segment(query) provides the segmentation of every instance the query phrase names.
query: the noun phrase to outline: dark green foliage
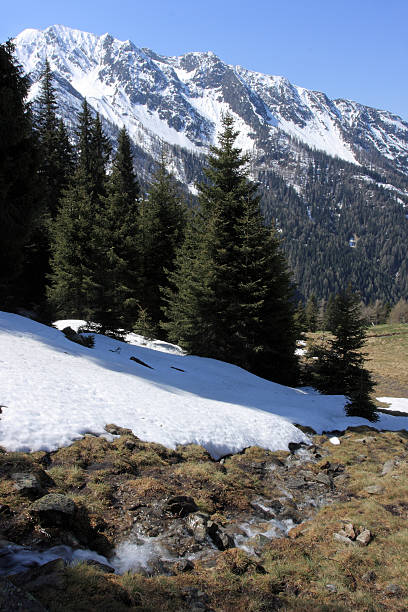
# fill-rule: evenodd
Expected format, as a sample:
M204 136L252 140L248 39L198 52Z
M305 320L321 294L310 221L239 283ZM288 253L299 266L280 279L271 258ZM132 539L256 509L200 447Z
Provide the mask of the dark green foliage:
M263 209L268 222L276 223L281 230L282 243L300 292L306 299L313 293L320 299L346 289L349 282L357 289L366 303L378 300L394 303L401 297L408 295L408 261L406 257L406 245L408 241L408 221L405 215L408 198L402 194L408 187L407 179L394 173L387 180L387 173L380 175L366 168L356 166L316 151L309 151L309 171L305 174L302 167L292 169L294 176L299 175L304 186L300 195L271 170L259 172L259 179L264 186L263 199ZM380 185L390 182L395 185L400 181L402 193L397 193ZM356 237L356 246L351 248L349 240ZM262 161L268 166L268 159Z
M283 382L293 381L296 375L294 309L290 300L291 294L290 281L275 233L264 226L260 213L257 185L248 180L246 169L247 159L234 144L237 134L234 130L232 117L226 116L223 121L224 129L220 137L220 146L211 148L206 175L208 181L200 185L200 210L191 216L186 234L186 240L177 257L175 270L171 277L174 289L168 292L168 306L165 312L169 320L165 327L171 340L180 343L188 352L232 362L262 376Z
M173 271L176 249L182 241L185 224L186 208L182 201L176 182L166 168L166 159L163 153L157 170L154 175L147 199L141 204L140 226L141 240L143 247L142 251L143 283L141 297L141 305L147 312L153 326L157 326L159 322L163 317L163 291L169 286L168 275Z
M92 121L90 137L90 186L92 190L92 196L95 202L99 196L106 194L106 171L111 152L111 146L109 141L103 131L99 114L97 114L95 119Z
M361 350L364 345L366 336L366 325L360 314L360 305L358 296L354 295L349 287L346 291L337 295L334 300L330 324L330 332L335 336L324 345L312 347L309 352L311 357L318 357L312 368L313 385L320 391L324 393L345 395L350 401L346 406L346 411L349 416L360 416L372 421L377 421L378 417L370 395L374 387L370 374L364 367L364 355Z
M130 331L139 316L141 285L141 247L138 227L140 188L134 172L129 136L124 128L119 132L118 149L106 187L107 195L101 199L102 204L95 221L95 248L100 266L95 272L98 283L97 296L94 311L94 321L99 324L102 332L116 332L120 329Z
M79 168L75 174L61 202L61 206L53 227L52 234L53 239L51 265L52 272L50 276L51 284L48 290L48 297L56 315L60 318L77 318L89 320L93 319L95 304L95 286L94 273L96 262L94 243L94 231L95 215L88 189L87 178Z
M316 295L312 294L309 299L306 305L305 314L307 327L308 331L312 332L316 332L318 328L319 320L319 309L317 300Z
M56 216L62 192L66 187L70 176L74 168L72 148L69 141L68 134L62 121L57 119L57 105L52 73L48 61L46 60L41 83L41 91L35 105L35 120L41 146L41 172L44 177L44 188L43 197L45 201L45 207L52 220Z
M94 322L97 314L106 311L108 300L105 294L105 275L106 253L101 242L100 222L103 217L101 200L106 188L106 168L111 147L103 133L99 118L93 119L85 99L78 120L78 166L63 197L60 208L52 228L51 285L48 290L48 298L54 309L56 316L70 318L82 318Z
M69 141L67 132L62 121L58 121L56 114L57 106L52 76L48 61L46 61L41 83L41 90L38 98L35 102L35 124L40 146L41 163L39 168L42 181L42 213L33 226L30 242L25 251L24 271L22 278L25 289L24 298L24 303L29 306L44 308L46 280L50 270L49 266L51 237L50 232L51 225L56 216L63 190L67 187L69 178L74 169L72 148Z
M304 332L308 331L308 327L305 309L303 302L299 300L294 313L294 320L295 326L297 331L296 336L299 341L303 336Z
M28 81L14 57L14 46L10 41L0 46L0 303L3 308L14 308L24 292L24 288L19 278L22 268L25 255L24 251L29 241L33 226L37 221L40 210L40 184L38 175L39 159L38 142L32 126L31 112L25 100L28 90Z

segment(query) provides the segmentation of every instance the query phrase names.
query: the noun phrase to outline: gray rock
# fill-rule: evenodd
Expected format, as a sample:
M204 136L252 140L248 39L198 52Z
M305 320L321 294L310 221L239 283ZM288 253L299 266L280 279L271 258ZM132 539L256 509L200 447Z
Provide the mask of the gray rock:
M19 611L24 612L47 612L46 608L29 593L22 589L14 585L11 581L6 578L0 577L0 612L15 612Z
M335 585L331 584L326 584L325 586L327 590L328 590L333 593L337 593L337 587Z
M352 524L350 523L345 523L341 532L339 532L352 540L355 540L356 538L356 533Z
M391 459L387 461L386 461L383 467L381 475L384 476L391 472L393 470L396 463L395 459Z
M302 488L303 487L307 486L307 484L303 478L291 477L285 482L286 486L292 489Z
M42 526L60 526L69 523L73 517L75 512L75 502L70 498L61 494L52 493L44 496L32 503L29 509L30 514L34 517L37 518Z
M359 534L356 539L356 542L361 546L367 546L372 539L372 537L371 532L367 529L363 529Z
M54 588L58 590L64 589L66 584L66 580L64 575L65 563L63 559L56 559L40 566L35 567L19 574L13 575L13 582L16 586L24 588L33 593L41 589L45 586Z
M174 496L165 501L165 510L176 516L183 517L198 510L198 508L193 498L188 496Z
M208 521L207 526L208 534L215 545L218 549L222 551L235 546L234 538L227 533L216 523L212 521Z
M202 542L206 539L207 535L207 524L209 519L209 515L202 513L195 513L189 515L186 521L186 525L188 530L192 533L194 537L198 542Z
M371 570L367 572L361 577L364 582L373 582L376 580L377 576L375 572Z
M392 583L391 583L386 586L384 590L387 595L396 596L397 596L401 595L402 591L401 587L399 585Z
M22 494L31 497L36 497L43 496L45 492L42 486L39 478L36 474L28 472L15 472L11 474L11 478L14 482L14 488Z
M256 498L250 502L250 505L253 509L257 515L268 519L275 518L277 513L275 509L269 506L271 505L269 501L262 498ZM278 502L280 509L282 508L282 504Z
M384 488L379 485L373 485L366 487L364 490L368 493L374 495L381 494L384 490Z
M320 473L316 475L315 480L319 483L323 484L330 487L332 486L332 480L328 474L322 473Z
M349 545L354 545L355 543L354 541L347 537L344 533L338 532L333 535L334 540Z

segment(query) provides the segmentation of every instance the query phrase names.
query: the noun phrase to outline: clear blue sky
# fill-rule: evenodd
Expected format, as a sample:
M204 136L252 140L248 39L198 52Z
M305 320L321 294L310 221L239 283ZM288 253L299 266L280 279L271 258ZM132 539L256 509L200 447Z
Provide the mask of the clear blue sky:
M224 61L269 74L284 75L295 84L326 92L331 98L342 97L352 99L368 105L389 110L408 120L408 0L245 0L37 0L18 0L9 3L4 0L0 25L0 41L14 36L27 27L42 29L56 23L100 34L107 32L122 40L130 39L139 47L148 47L161 54L177 55L190 51L212 50Z

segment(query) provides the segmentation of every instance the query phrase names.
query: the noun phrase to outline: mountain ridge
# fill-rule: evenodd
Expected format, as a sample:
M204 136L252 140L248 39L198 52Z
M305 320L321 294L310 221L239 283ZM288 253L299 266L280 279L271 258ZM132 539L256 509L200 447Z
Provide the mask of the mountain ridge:
M169 169L187 189L192 200L196 194L195 182L202 179L202 171L209 146L216 143L223 115L228 112L233 116L238 136L236 144L250 155L249 174L259 183L263 210L267 222L276 226L301 295L306 297L313 293L325 299L351 281L366 301L377 299L394 302L408 294L408 272L405 252L408 238L408 123L395 114L343 99L330 100L326 94L293 85L285 77L268 75L224 63L212 52L191 52L178 56L162 56L147 48L141 49L129 40L120 42L108 33L98 36L63 26L51 26L43 31L28 29L16 37L16 57L31 78L30 99L35 101L46 57L53 73L60 114L73 133L76 118L85 97L94 112L99 112L106 132L114 145L120 128L125 125L133 142L136 171L143 184L148 185L164 144L168 150Z

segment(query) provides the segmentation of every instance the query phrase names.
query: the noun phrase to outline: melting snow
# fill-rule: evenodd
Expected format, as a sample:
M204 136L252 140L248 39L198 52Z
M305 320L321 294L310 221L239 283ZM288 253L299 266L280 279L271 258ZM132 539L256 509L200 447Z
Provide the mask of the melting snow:
M0 422L0 445L11 451L53 450L70 443L87 432L102 434L107 423L129 428L143 440L158 442L172 448L179 444L194 443L202 445L216 458L256 445L273 450L288 448L288 443L309 440L293 423L309 425L319 432L367 423L363 418L344 416L344 396L323 396L311 389L294 389L264 380L228 363L181 354L180 348L159 342L143 345L138 336L131 336L129 344L99 335L95 335L95 349L89 349L69 341L57 330L11 313L0 313L0 403L3 407ZM405 418L382 414L377 427L396 430L406 427ZM138 359L151 366L150 370L129 358Z

